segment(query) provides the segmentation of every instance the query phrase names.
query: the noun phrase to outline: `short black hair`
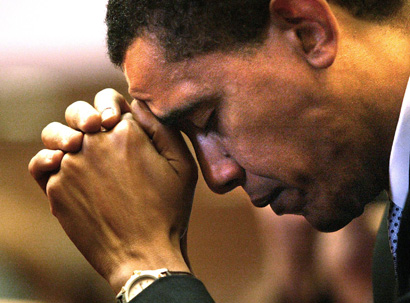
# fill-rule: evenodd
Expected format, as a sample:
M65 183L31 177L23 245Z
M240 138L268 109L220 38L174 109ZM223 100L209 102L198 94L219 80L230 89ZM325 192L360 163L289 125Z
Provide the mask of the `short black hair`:
M108 52L112 62L117 65L121 65L127 49L136 37L140 36L146 31L155 35L161 45L166 51L167 60L176 61L202 53L206 53L218 50L226 50L239 47L245 44L251 45L263 41L263 33L269 19L269 0L110 0L107 7L106 23L108 28L107 35Z
M404 5L405 0L328 0L328 2L333 2L343 7L347 8L352 15L358 18L367 20L372 21L382 21L388 19L393 16L397 14Z
M265 33L269 20L269 6L270 0L109 0L106 14L108 53L112 62L121 67L128 48L134 40L145 32L153 33L165 50L167 60L175 61L218 50L223 51L240 49L244 46L258 45L264 41ZM406 0L329 0L349 10L353 16L365 19L379 21L390 17L400 10Z

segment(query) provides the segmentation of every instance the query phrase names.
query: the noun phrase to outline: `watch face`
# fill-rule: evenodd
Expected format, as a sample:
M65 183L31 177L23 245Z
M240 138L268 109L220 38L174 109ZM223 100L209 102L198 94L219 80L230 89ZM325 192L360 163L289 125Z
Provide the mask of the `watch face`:
M131 299L135 297L137 295L143 290L153 283L157 278L153 276L145 275L146 276L142 276L135 280L133 284L130 286L128 295L129 299Z

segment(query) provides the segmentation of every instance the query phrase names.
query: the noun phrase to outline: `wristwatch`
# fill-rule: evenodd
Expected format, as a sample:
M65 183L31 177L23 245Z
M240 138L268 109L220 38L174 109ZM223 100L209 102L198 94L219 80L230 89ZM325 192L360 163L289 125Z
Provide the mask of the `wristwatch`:
M136 270L130 278L122 288L116 297L117 303L128 303L140 293L154 282L159 279L163 277L174 275L193 275L188 272L180 272L170 271L165 268L161 269L153 270Z

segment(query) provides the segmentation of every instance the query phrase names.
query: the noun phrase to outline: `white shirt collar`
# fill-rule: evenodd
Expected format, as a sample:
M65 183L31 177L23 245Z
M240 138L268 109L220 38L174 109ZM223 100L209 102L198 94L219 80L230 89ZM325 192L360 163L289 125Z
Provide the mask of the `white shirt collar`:
M395 134L390 157L389 173L390 179L390 189L391 199L398 207L404 208L409 190L409 171L410 163L409 165L410 153L410 79L409 79L400 114Z

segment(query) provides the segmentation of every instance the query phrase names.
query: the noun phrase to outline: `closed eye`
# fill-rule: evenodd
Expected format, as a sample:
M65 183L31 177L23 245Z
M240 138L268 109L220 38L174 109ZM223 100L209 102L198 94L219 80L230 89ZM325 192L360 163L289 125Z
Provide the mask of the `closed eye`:
M211 114L210 114L206 123L203 129L203 130L205 134L206 135L212 132L217 132L218 130L218 116L217 111L218 110L214 109Z

